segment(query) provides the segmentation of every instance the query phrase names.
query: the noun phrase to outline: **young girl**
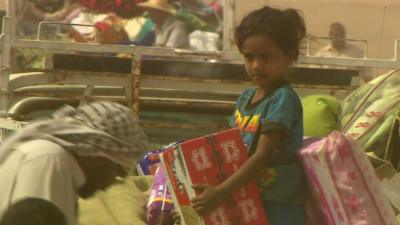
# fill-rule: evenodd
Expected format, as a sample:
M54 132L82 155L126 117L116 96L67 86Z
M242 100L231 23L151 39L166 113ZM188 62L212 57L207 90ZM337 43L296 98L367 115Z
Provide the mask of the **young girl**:
M244 142L248 147L250 157L237 172L218 186L212 186L205 184L194 185L193 188L200 194L192 199L193 207L201 214L211 210L223 200L249 181L256 179L261 190L261 195L270 225L305 225L305 215L302 168L296 154L302 144L303 132L302 108L299 98L286 79L289 67L297 58L299 53L299 44L305 33L305 26L302 18L295 9L280 10L268 7L264 7L248 14L241 22L235 31L236 44L244 57L244 63L247 73L258 88L246 89L237 101L236 108L230 124L241 129Z

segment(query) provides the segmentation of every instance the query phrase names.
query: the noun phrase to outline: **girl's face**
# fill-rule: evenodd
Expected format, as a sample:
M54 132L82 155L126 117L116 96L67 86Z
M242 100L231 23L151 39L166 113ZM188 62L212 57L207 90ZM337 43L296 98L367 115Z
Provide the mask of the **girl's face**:
M251 36L244 41L241 51L244 57L245 68L248 74L253 81L255 85L263 89L267 88L277 82L285 80L285 75L287 74L288 66L292 64L294 58L286 54L284 54L280 48L276 44L274 40L269 37L265 35L255 35Z

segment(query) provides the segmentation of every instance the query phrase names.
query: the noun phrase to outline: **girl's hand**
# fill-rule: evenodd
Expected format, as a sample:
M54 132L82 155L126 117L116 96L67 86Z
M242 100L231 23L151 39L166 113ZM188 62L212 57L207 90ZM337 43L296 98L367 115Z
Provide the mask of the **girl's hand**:
M219 191L218 187L216 187L206 184L196 184L198 185L193 185L192 187L196 192L197 193L201 193L192 199L192 205L195 210L201 215L205 214L205 213L214 209L225 197L225 195Z

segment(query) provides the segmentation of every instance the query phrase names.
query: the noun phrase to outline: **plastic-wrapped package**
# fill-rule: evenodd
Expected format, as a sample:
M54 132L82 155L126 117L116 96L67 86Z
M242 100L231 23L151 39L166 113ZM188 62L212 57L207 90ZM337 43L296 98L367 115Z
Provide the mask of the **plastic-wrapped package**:
M146 153L143 158L143 159L138 162L137 167L137 168L139 175L143 176L148 175L155 175L156 171L158 168L160 164L160 160L159 155L161 153L170 147L174 146L174 145L178 144L178 142L174 142L164 146L157 150L151 150Z
M143 176L148 175L153 175L155 174L160 162L159 155L163 150L150 150L152 151L148 151L144 156L142 160L141 159L137 165L137 168L139 175Z
M168 189L166 181L166 177L164 175L163 168L159 167L156 172L151 190L147 207L147 217L148 225L172 225L174 222L172 214L173 206L172 198L171 194Z
M218 33L204 31L196 30L189 35L189 40L191 49L196 50L217 51L218 49L218 41L219 37Z
M307 211L308 225L346 225L350 224L357 225L395 225L396 223L394 211L368 158L361 146L355 142L352 138L338 132L334 131L325 138L319 139L309 139L305 140L300 155L312 192L312 198Z

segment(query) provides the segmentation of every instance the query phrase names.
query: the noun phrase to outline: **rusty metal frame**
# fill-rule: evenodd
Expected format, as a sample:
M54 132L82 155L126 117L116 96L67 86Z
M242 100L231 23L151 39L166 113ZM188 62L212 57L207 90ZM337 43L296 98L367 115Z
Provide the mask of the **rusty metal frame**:
M130 80L129 76L125 74L112 73L104 72L100 73L94 72L79 71L79 73L73 71L59 70L51 70L45 69L43 70L35 70L38 72L22 73L18 73L16 77L12 78L9 82L9 90L15 91L20 88L33 86L44 85L85 85L108 86L118 86L125 87Z
M172 58L180 60L189 60L202 61L217 60L221 62L226 62L240 64L242 63L242 57L240 53L235 51L209 52L211 51L192 51L186 50L184 51L176 49L153 47L148 47L129 45L111 45L91 43L65 43L54 41L43 41L18 39L10 41L10 45L15 48L31 48L40 49L53 52L62 53L78 53L76 52L87 53L119 53L140 56L148 55L148 56ZM395 69L400 67L400 58L398 52L400 52L400 40L395 40L395 56L391 59L376 59L354 58L338 58L316 57L300 55L300 56L297 62L298 65L326 65L352 67L369 67Z
M168 112L202 113L207 114L211 112L216 115L220 114L225 115L233 110L235 101L219 101L199 100L177 99L171 99L160 97L140 97L140 103L142 108L146 110L157 111L164 111L168 108L175 110L168 110ZM31 112L44 109L55 109L65 104L75 105L79 105L82 99L71 96L57 96L40 95L36 96L30 96L21 100L10 108L9 112L9 116L7 119L18 121L23 121L30 118L27 117ZM104 98L96 96L90 96L85 100L111 100L122 104L126 104L125 98L118 96Z
M189 129L193 130L202 129L207 129L211 128L220 130L225 129L229 127L228 125L212 124L197 124L177 123L168 123L160 121L154 122L149 122L145 121L144 123L143 121L140 123L143 128L155 128L153 127L162 128L174 128Z
M40 41L41 39L41 34L43 25L57 25L72 26L76 26L91 27L95 28L96 27L92 24L82 24L68 23L62 22L44 21L40 21L38 25L38 30L36 38L36 40ZM95 43L97 39L95 37Z
M83 93L82 86L95 85L97 90L106 87L124 89L119 91L119 95L123 95L124 91L128 102L132 103L132 93L127 94L126 91L133 83L129 85L130 79L129 75L114 73L81 72L61 70L35 70L36 72L30 73L15 74L13 79L9 82L9 89L16 95L29 95L42 93L41 97L46 94L57 93L57 90L64 90L68 84L68 89L72 90L72 86L79 86L73 94L79 97L79 94ZM159 96L168 96L172 98L212 99L225 99L234 100L241 92L243 88L252 86L251 81L213 79L183 76L178 77L162 76L142 75L140 81L142 85L137 85L137 89L145 92L144 96L150 97ZM299 89L315 89L335 91L353 91L357 86L321 85L309 85L293 84L294 88ZM109 92L103 95L110 94ZM170 84L176 84L175 86Z
M58 71L52 71L57 74L45 76L37 76L31 81L21 79L10 82L11 66L11 59L10 55L13 48L24 48L39 49L54 53L120 53L132 56L133 68L130 76L122 78L117 74L109 73L101 73L81 75L71 72L69 79L70 85L79 82L86 79L85 85L101 85L105 79L116 84L120 84L125 87L124 92L129 105L136 114L140 111L140 103L147 104L173 104L183 106L190 104L194 107L198 107L202 104L212 107L217 105L228 108L233 106L231 101L217 100L213 102L202 99L194 99L190 100L177 98L173 99L141 96L140 91L143 87L146 77L140 74L141 60L143 56L148 56L166 58L171 58L188 61L215 62L221 62L238 64L242 64L242 57L238 51L231 51L230 47L232 39L232 30L234 23L235 0L225 0L226 8L224 21L224 51L217 51L213 52L207 51L196 51L150 47L144 47L129 45L108 45L92 43L65 43L53 41L18 39L16 37L16 12L14 0L7 0L8 9L7 14L4 20L3 33L0 40L2 53L0 87L0 119L5 120L9 115L9 106L12 95L16 89L22 88L26 85L38 85L51 83L55 85L59 85L68 80L67 78L62 78ZM395 56L391 59L386 59L326 58L306 56L300 56L297 64L302 65L327 65L351 67L373 67L394 69L400 67L400 42L396 39L395 46ZM351 91L354 87L314 85L297 85L297 88L316 89L328 89L334 91ZM181 81L196 82L196 81L225 84L230 82L220 80L189 78L180 78ZM153 76L148 76L147 79L158 79L172 81L180 79ZM121 96L113 96L114 100L121 101ZM99 76L103 78L98 83L99 79L92 79ZM93 98L104 98L95 95ZM237 84L247 84L239 81ZM90 99L90 96L85 96L86 99ZM1 121L0 124L6 124Z
M136 115L139 115L139 110L140 98L139 100L140 94L140 85L141 65L141 59L142 59L140 55L135 55L133 58L132 70L131 77L131 86L129 90L130 90L131 97L129 103L128 103L131 108Z

